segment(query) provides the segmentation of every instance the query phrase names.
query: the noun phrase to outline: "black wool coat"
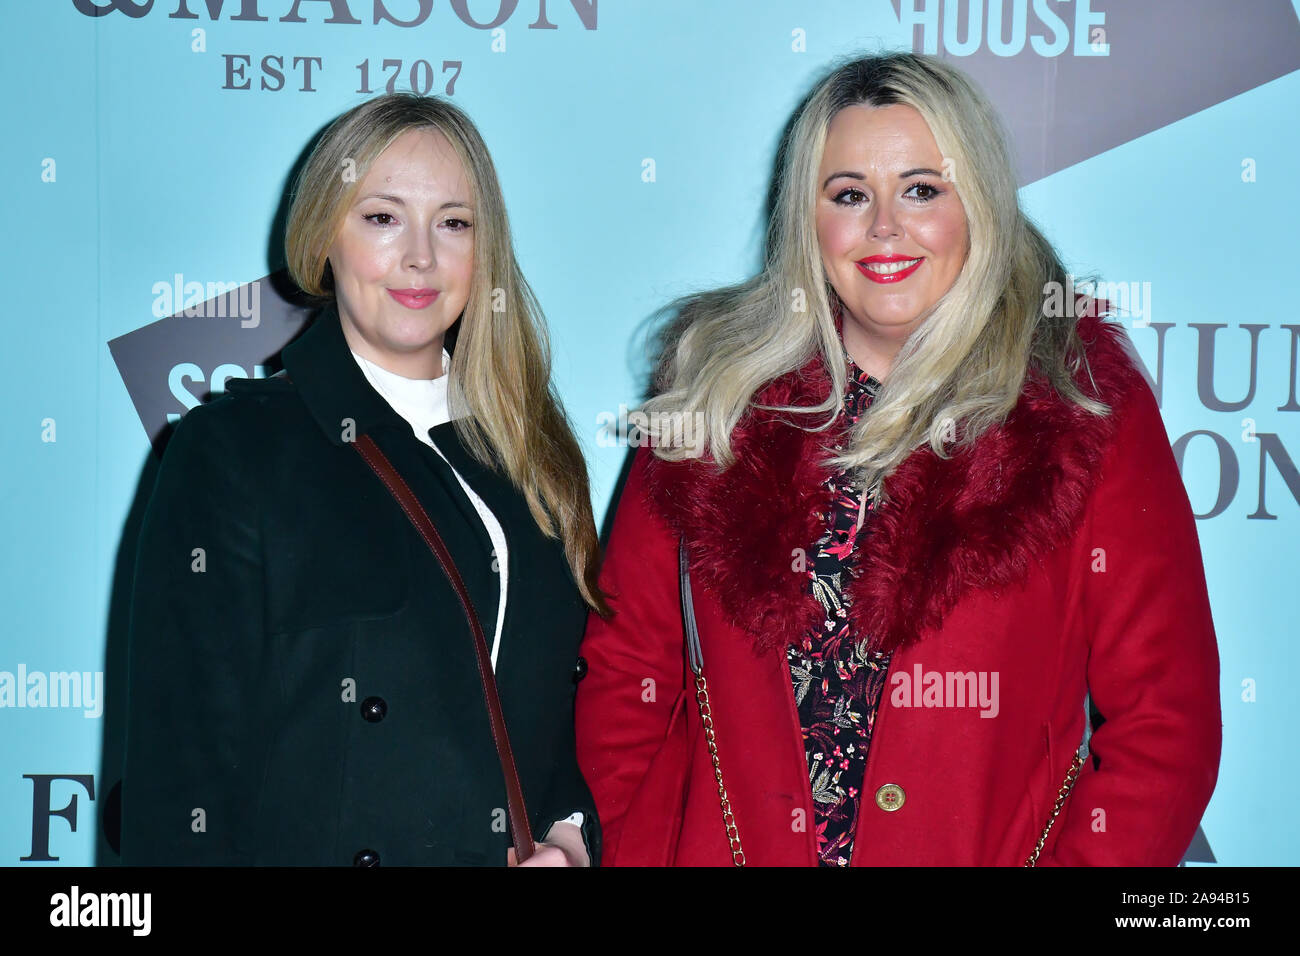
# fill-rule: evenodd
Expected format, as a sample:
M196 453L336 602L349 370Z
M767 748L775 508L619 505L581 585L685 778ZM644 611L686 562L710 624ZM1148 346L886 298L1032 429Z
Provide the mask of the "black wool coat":
M127 865L179 864L288 865L505 865L509 842L504 781L491 733L467 621L455 593L419 534L349 440L368 433L407 481L448 545L490 643L495 634L499 580L490 538L451 471L371 387L348 350L335 308L329 308L282 355L288 378L231 379L225 394L186 413L168 444L141 530L128 651L128 716L122 796L122 860ZM587 613L558 541L541 534L522 497L501 472L474 461L449 423L430 429L431 439L500 521L508 543L508 602L495 674L533 832L541 841L552 823L580 810L588 853L598 863L601 842L595 808L574 756L574 684L586 671L576 656Z

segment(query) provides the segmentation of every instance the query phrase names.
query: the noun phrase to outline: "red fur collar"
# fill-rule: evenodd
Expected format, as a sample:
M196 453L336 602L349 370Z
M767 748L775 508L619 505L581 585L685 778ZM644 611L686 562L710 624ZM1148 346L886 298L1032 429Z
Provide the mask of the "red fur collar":
M1093 315L1078 320L1089 363L1077 378L1086 394L1100 394L1113 413L1100 419L1064 400L1043 382L1028 379L1015 409L1004 424L989 429L967 451L944 460L926 445L912 453L886 482L887 502L869 518L855 547L859 563L846 585L855 633L873 636L872 647L891 650L938 626L957 600L972 589L1004 588L1023 580L1031 565L1065 541L1078 526L1101 459L1115 431L1115 411L1142 377L1125 351L1123 329ZM761 652L795 641L821 621L823 610L807 588L807 571L797 570L798 560L824 532L823 515L832 503L824 485L830 471L820 463L834 435L807 432L752 408L733 433L736 463L724 472L705 461L671 463L652 457L646 476L651 505L689 545L693 584L713 594L733 624L748 632ZM813 404L826 394L831 382L818 358L768 386L758 396L764 404Z

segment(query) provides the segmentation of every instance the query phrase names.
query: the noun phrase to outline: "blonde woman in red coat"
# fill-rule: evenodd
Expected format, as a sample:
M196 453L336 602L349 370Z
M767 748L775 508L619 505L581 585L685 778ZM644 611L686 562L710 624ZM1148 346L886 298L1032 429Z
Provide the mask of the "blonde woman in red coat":
M831 73L803 104L784 149L764 271L748 282L685 301L645 414L653 447L639 448L618 506L601 579L614 614L591 617L581 652L589 667L577 693L577 751L604 826L606 860L616 865L1177 865L1216 785L1221 743L1217 650L1194 521L1154 397L1130 355L1124 331L1072 285L1056 253L1019 210L1010 155L991 107L960 71L923 55L894 54L852 61ZM698 653L687 654L684 616L698 626Z

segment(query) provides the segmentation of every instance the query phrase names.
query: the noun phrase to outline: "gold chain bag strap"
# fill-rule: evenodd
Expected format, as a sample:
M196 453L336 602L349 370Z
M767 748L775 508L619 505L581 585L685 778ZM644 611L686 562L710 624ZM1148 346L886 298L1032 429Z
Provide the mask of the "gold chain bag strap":
M744 867L746 862L734 814L725 788L708 693L707 682L703 673L702 652L693 606L689 573L689 562L684 539L679 539L679 580L688 662L694 676L696 695L703 729L717 784L725 832L735 867Z
M1026 867L1036 867L1037 862L1051 829L1057 818L1084 762L1084 758L1076 750L1071 766L1059 791L1052 811L1034 849L1024 865Z
M1090 693L1085 696L1084 708L1085 716L1085 729L1083 743L1074 753L1071 765L1059 790L1052 810L1034 849L1024 864L1025 867L1035 867L1046 842L1048 835L1058 816L1077 778L1088 755L1088 747L1091 734Z

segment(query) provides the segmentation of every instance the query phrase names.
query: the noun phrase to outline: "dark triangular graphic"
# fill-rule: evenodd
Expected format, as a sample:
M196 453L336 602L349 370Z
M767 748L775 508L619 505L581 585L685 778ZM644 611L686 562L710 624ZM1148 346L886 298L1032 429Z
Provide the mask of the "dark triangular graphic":
M1197 831L1189 848L1185 854L1180 865L1185 865L1189 863L1217 863L1207 838L1204 833L1202 826L1198 826Z
M950 56L943 47L944 17L957 14L956 39L966 41L968 1L910 0L918 11L938 8L937 54L971 75L990 98L1009 129L1016 152L1020 185L1028 184L1222 102L1300 68L1300 24L1291 0L1252 0L1240 3L1216 0L1091 0L1091 10L1102 15L1108 56L1074 56L1074 5L1056 3L1050 7L1070 30L1069 46L1058 56L1039 55L1028 42L1013 56L998 56L988 48L988 20L982 24L985 40L970 56ZM1055 34L1036 19L1035 4L1020 2L1028 9L1026 33L1052 39ZM1012 0L974 3L983 10L997 4L1004 12L1003 37L1011 39ZM924 53L925 31L913 26L912 50ZM901 0L890 0L897 19Z
M109 341L109 348L149 439L156 447L168 424L168 413L182 415L188 407L176 397L169 379L173 369L187 362L197 367L198 374L179 377L174 386L203 401L214 389L212 378L221 366L235 366L222 372L223 383L229 372L236 377L255 377L255 366L268 364L302 328L313 309L276 290L289 287L278 275L267 276L204 302L193 310L201 314L189 318L180 311ZM255 301L258 306L256 318L243 318L240 309Z

